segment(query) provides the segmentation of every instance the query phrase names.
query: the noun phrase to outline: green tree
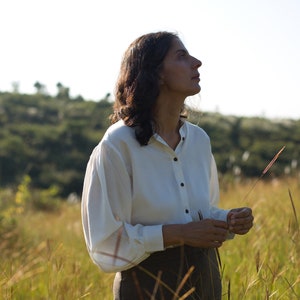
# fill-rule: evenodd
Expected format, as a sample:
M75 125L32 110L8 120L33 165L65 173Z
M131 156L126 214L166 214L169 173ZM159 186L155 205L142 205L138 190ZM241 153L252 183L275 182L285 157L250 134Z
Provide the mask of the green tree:
M41 95L45 95L47 94L46 91L46 86L38 81L37 80L34 84L34 86L36 89L36 93Z
M64 86L62 83L58 82L56 85L56 86L58 90L57 94L57 98L65 98L69 99L70 98L69 94L70 90L69 88Z

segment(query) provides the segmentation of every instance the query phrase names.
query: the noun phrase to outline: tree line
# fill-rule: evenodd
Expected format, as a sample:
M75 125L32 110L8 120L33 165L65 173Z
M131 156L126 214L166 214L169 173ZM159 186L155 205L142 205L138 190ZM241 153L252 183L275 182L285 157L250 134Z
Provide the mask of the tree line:
M62 197L74 192L81 193L84 174L87 161L92 150L102 137L109 124L108 116L112 113L112 104L107 97L99 101L86 101L81 96L73 99L69 98L69 90L59 84L57 96L51 96L42 92L43 87L37 84L37 93L32 95L15 93L0 92L0 187L15 186L21 182L22 178L26 175L30 176L32 186L41 190L53 186L58 188ZM199 112L190 110L189 115L189 120L203 128L209 134L220 175L239 178L258 177L272 158L283 145L287 146L272 168L268 178L289 175L295 175L299 173L299 152L300 120L274 120L257 117L250 117L227 116L216 113Z

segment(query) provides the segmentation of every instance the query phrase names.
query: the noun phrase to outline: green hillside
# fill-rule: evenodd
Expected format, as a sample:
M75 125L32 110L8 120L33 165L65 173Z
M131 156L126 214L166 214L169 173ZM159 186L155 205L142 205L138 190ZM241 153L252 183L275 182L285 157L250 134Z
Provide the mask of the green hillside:
M93 101L86 101L82 98L71 99L67 94L54 97L40 93L31 95L14 93L0 93L0 187L15 186L20 183L24 175L30 175L32 186L41 189L54 186L58 188L62 197L74 192L80 195L86 163L93 148L98 143L109 124L108 117L112 110L111 103L105 99L97 102ZM221 114L190 111L189 120L203 128L210 136L214 153L221 176L238 176L242 178L259 176L268 163L282 146L286 145L285 149L267 177L274 176L293 175L299 171L299 166L300 120L272 120L261 118L250 118L234 116L225 116Z

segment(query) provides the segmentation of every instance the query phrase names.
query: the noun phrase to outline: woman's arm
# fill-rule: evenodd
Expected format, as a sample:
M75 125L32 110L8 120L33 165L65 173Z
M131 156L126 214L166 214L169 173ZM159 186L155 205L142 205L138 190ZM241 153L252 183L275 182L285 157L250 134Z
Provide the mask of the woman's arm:
M167 249L167 247L182 245L183 244L195 247L204 248L211 248L220 247L226 239L228 231L228 226L226 222L222 221L209 219L205 219L200 221L187 223L188 224L179 224L163 225L163 233L164 245Z
M132 200L132 185L131 180L122 157L117 150L109 145L103 143L95 149L90 158L87 168L84 183L82 198L82 221L85 239L88 251L93 261L103 270L107 272L113 272L129 268L146 258L151 252L164 250L162 232L162 225L144 226L139 224L131 225Z

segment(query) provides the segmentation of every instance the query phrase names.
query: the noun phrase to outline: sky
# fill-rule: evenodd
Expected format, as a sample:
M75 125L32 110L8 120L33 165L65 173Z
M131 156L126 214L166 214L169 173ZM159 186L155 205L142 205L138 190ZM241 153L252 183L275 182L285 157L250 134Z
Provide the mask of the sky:
M200 69L201 81L201 93L186 100L191 106L204 112L219 112L226 115L247 116L258 116L270 118L289 118L300 119L300 0L154 0L148 1L136 0L0 0L0 91L12 91L12 83L18 83L20 93L35 93L34 83L38 81L46 86L48 92L54 96L57 91L56 84L60 82L69 89L72 97L80 95L86 99L97 101L104 98L107 93L113 93L122 55L130 43L140 35L150 32L164 30L177 32L190 53L201 60L203 64Z

